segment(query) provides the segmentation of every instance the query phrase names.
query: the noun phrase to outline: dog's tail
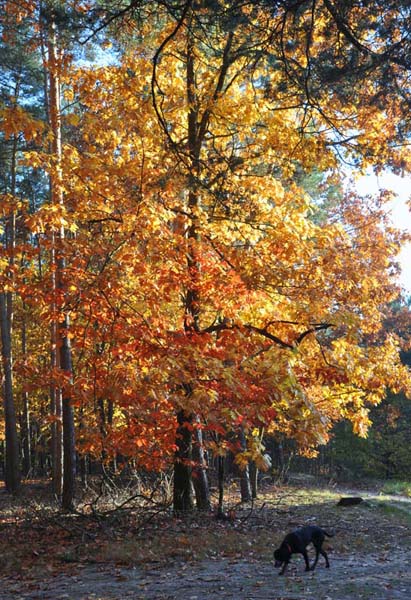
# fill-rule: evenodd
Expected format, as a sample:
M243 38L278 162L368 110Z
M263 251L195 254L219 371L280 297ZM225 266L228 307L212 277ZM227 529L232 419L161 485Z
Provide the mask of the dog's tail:
M332 538L330 537L334 537L335 533L336 532L331 532L331 533L326 531L326 530L323 529L323 532L326 536Z

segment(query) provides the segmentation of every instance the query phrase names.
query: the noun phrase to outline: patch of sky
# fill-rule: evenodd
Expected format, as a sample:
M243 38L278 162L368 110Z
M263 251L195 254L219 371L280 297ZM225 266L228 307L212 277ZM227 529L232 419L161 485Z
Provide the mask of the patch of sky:
M395 194L392 200L388 203L387 208L388 213L394 226L401 230L405 230L411 234L411 176L406 176L402 177L391 172L386 171L379 175L376 175L370 171L358 178L355 182L356 188L361 195L370 194L377 194L382 190L387 190L391 191ZM399 255L399 260L402 271L400 277L400 283L409 296L411 293L411 243L407 243L403 247Z

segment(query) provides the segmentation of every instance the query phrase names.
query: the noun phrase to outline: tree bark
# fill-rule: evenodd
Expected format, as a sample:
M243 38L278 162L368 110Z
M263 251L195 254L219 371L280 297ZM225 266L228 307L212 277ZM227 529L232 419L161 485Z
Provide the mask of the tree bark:
M250 466L250 475L251 487L252 499L256 499L257 498L258 490L258 469L254 461L251 461Z
M192 458L192 436L191 429L192 417L186 415L184 411L180 410L177 415L177 428L176 443L177 449L175 453L174 468L173 507L175 512L184 512L193 510L194 506L193 501L192 466L191 468Z
M60 498L63 490L63 438L62 415L62 399L61 388L53 381L50 387L51 413L53 418L51 426L51 450L52 472L52 484L54 493ZM51 325L51 343L50 362L51 368L55 371L58 367L58 359L57 346L58 342L57 329L57 324L55 320ZM52 288L55 294L56 290L55 277L53 272L52 279ZM55 263L53 256L52 263Z
M240 482L241 502L247 502L251 501L252 497L251 485L250 478L250 473L249 464L247 464L245 468L240 470ZM243 428L241 428L239 435L240 444L242 449L245 450L246 448L246 441L244 433Z
M31 452L31 441L30 422L29 399L27 391L22 391L22 412L21 435L21 439L23 454L22 467L25 478L29 475L32 467ZM24 361L27 355L27 345L26 326L25 313L26 307L23 301L23 317L21 333L21 337L22 355Z
M188 205L191 221L187 235L187 266L191 281L186 293L185 304L184 327L187 333L198 331L199 309L199 296L197 288L198 272L198 264L197 245L199 238L197 227L197 219L195 211L199 204L199 197L195 185L194 170L197 174L199 168L198 157L197 122L197 110L195 105L194 70L194 59L192 33L188 30L187 53L187 66L186 70L187 84L187 101L189 106L188 121L188 144L192 171L189 176ZM193 486L192 477L192 469L188 465L188 461L192 461L192 437L191 426L194 416L181 409L177 414L178 425L176 435L177 450L175 455L174 476L174 510L192 510L193 506L192 490ZM186 385L191 387L191 382Z
M70 340L70 324L67 307L58 305L58 319L56 330L58 366L67 379L61 391L63 442L63 473L62 506L65 510L71 510L73 506L75 493L76 461L75 442L74 412L71 404L71 386L73 379L73 375ZM49 112L50 125L53 134L52 149L57 165L55 177L51 177L51 202L55 205L64 206L64 199L62 189L62 175L61 168L62 152L59 68L60 62L57 47L56 25L51 21L48 34ZM56 289L59 293L59 297L65 299L66 294L64 245L65 235L64 226L60 226L55 236L56 246L55 255L56 277Z
M9 270L6 277L10 282L10 287L0 293L0 322L2 346L3 381L4 399L5 437L6 444L5 455L5 481L6 489L12 493L18 493L21 479L19 453L19 445L13 387L13 366L12 343L13 309L13 294L12 290L15 242L15 212L6 217L5 234L5 245L9 258ZM13 197L16 193L17 137L14 135L11 160L11 179L10 192ZM15 96L18 97L18 87L16 85Z
M224 491L225 469L225 456L218 456L217 460L218 480L218 503L217 516L222 517L224 514Z
M195 463L195 467L193 469L193 479L196 501L197 510L211 510L211 506L210 493L206 469L205 455L203 441L203 434L201 429L197 428L196 427L194 435L193 454L193 459ZM200 419L196 417L196 422L199 423Z
M14 494L18 492L21 478L19 460L19 447L17 429L16 415L13 392L12 350L11 347L11 333L10 322L8 317L7 294L3 291L0 295L0 318L2 349L2 354L3 376L5 431L5 483L7 491Z

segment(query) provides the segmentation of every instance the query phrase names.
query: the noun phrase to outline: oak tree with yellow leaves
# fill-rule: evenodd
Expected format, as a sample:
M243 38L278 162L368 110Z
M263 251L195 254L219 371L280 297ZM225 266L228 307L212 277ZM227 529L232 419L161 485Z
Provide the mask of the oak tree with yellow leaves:
M327 442L331 426L340 419L350 419L357 433L364 436L369 425L368 408L384 399L387 388L410 392L410 371L399 362L399 337L382 331L386 307L397 296L396 259L403 237L391 227L385 211L389 197L362 198L346 186L336 202L327 203L327 190L334 186L344 189L342 166L407 169L405 104L406 94L385 87L405 84L409 69L405 54L408 11L396 12L394 5L373 15L370 7L358 2L201 2L132 2L122 10L103 13L94 33L109 40L115 35L119 52L102 65L78 65L70 56L59 63L59 74L66 108L60 115L65 136L61 149L44 147L25 154L26 163L59 177L60 201L45 203L25 220L27 227L44 241L43 267L34 302L42 306L39 318L49 325L55 312L50 292L54 270L49 228L69 233L60 242L61 263L60 330L72 346L74 369L52 374L67 392L67 406L76 411L78 449L106 461L118 454L132 458L137 468L160 470L174 464L174 509L192 509L192 474L195 473L197 504L208 506L203 447L219 456L233 450L240 467L251 459L263 466L260 430L292 436L307 453ZM321 183L314 197L308 195L303 176L316 172ZM92 10L81 3L70 10ZM244 433L248 441L245 447L238 441ZM41 384L33 366L32 379ZM56 126L49 133L56 140Z

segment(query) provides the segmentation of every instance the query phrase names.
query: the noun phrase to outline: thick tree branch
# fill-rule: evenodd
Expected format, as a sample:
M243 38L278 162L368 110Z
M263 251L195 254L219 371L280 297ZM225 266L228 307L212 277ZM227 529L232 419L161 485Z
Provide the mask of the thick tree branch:
M275 344L285 349L296 349L308 335L333 327L334 325L330 323L314 323L310 328L306 330L297 337L294 342L290 343L283 340L279 337L269 332L268 329L274 322L268 323L265 327L261 328L254 326L250 324L238 325L234 323L229 319L225 319L225 318L203 330L201 333L215 333L230 329L239 329L243 328L250 331L257 333L273 342ZM283 321L279 321L279 323L295 325L301 325L297 322Z

